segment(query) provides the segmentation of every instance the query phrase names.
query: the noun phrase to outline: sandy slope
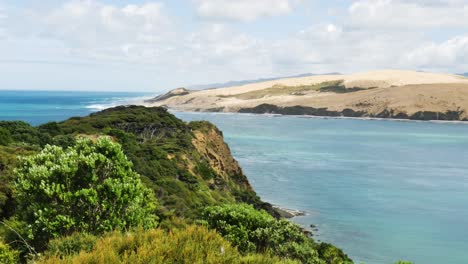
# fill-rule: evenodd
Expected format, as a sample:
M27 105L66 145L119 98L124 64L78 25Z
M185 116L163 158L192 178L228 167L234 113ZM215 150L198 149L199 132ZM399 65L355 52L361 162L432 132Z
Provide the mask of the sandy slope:
M300 105L305 107L324 108L336 111L347 109L366 112L370 115L377 114L385 110L389 110L410 115L422 111L442 112L455 111L468 113L468 78L455 75L393 70L385 70L345 75L328 75L283 79L239 86L191 92L183 95L176 94L163 100L151 103L151 105L163 105L177 110L190 111L213 111L236 112L241 109L254 107L265 103L283 107ZM307 85L319 85L331 81L341 81L346 88L353 88L357 87L364 90L343 93L331 92L324 92L311 89L298 92L290 92L297 87ZM463 118L468 116L464 113ZM285 88L287 92L282 92Z

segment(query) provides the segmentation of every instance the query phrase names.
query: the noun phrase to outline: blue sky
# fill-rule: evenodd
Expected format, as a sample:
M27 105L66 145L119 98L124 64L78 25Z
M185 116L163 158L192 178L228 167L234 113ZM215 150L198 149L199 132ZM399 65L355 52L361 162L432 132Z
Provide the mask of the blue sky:
M0 89L91 90L158 92L181 86L305 73L352 72L390 68L455 73L468 71L468 0L336 0L326 1L304 0L150 0L146 1L76 0L0 0Z

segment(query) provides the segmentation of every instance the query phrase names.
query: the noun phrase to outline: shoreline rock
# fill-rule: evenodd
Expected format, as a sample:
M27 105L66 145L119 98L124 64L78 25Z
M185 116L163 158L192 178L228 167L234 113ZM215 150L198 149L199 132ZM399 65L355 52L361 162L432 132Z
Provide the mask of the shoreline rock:
M285 208L279 206L273 205L273 208L281 217L286 218L293 218L298 216L302 216L306 215L306 212L298 210L291 209Z

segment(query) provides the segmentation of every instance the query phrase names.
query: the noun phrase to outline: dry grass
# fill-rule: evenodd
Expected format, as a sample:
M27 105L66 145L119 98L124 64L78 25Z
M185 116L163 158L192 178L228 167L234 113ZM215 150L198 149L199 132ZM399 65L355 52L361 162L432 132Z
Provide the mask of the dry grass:
M97 240L93 250L89 252L82 251L76 255L61 257L57 255L46 257L36 262L38 264L74 264L91 263L96 264L119 263L137 264L158 263L188 263L192 264L199 263L224 263L228 264L235 263L298 263L292 261L284 260L266 255L255 255L243 256L216 232L199 226L189 226L183 229L175 229L168 232L161 229L155 229L147 231L140 230L135 232L127 233L121 233L115 232Z

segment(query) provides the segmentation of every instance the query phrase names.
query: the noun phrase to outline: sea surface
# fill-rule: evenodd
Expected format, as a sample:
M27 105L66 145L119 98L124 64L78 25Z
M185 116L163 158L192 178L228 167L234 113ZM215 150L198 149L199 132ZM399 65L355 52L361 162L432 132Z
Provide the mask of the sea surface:
M60 121L73 116L84 116L96 111L104 109L113 106L130 103L139 99L148 97L151 94L143 93L111 92L99 92L55 91L16 91L0 90L0 120L22 120L30 123L34 125L42 124L51 121Z
M185 120L209 120L221 129L233 153L257 192L264 200L283 207L305 211L308 215L292 219L306 227L315 224L319 230L313 232L317 240L329 242L340 247L354 259L356 263L364 262L368 264L391 264L401 259L410 260L417 264L468 264L468 124L403 121L335 119L255 115L184 113L175 114Z
M174 113L184 120L208 120L220 127L233 153L257 192L264 200L283 207L305 211L308 215L292 219L306 227L313 223L319 230L314 232L314 239L335 244L345 250L357 263L376 264L390 264L400 259L412 260L416 264L468 264L468 124L402 121L334 119L239 114ZM23 120L36 125L50 121L59 121L72 116L81 116L110 106L132 102L137 97L145 97L149 94L124 93L0 91L0 120Z

